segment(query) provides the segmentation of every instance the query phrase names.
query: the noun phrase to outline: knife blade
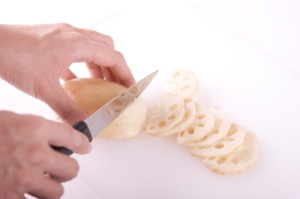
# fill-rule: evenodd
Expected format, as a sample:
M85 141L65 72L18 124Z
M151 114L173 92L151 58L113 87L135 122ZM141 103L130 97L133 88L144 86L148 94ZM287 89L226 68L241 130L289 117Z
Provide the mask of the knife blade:
M90 142L110 124L113 120L117 118L119 111L124 109L138 97L141 95L141 94L154 78L158 72L157 70L144 78L132 86L128 88L122 93L111 100L88 117L88 118L83 121L80 121L73 125L73 128L77 130L86 136ZM69 156L74 152L64 147L56 146L50 146L55 150L59 152Z

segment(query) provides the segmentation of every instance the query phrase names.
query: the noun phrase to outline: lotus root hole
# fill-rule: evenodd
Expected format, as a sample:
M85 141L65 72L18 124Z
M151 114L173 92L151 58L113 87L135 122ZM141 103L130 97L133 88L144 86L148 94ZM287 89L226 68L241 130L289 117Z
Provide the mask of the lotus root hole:
M113 103L113 105L118 106L122 106L123 104L124 103L120 100L115 100Z
M235 141L235 139L233 138L227 138L226 141Z
M193 134L194 132L194 128L188 128L187 130L188 134Z
M217 129L215 129L210 133L214 134L218 134L219 132L219 130Z
M175 72L177 73L174 73L172 78L176 79L181 76L180 72Z
M200 127L204 127L206 126L202 123L198 123L197 126Z
M201 119L205 118L205 115L201 114L202 115L199 115L198 114L197 119Z
M137 94L138 92L139 91L137 87L134 87L130 89L130 92L133 94Z
M218 159L217 164L222 164L226 161L226 157L222 157Z
M173 104L171 105L167 108L171 111L175 111L178 107L178 105L177 104Z
M225 146L224 145L220 143L214 146L216 147L214 148L221 149Z
M176 117L176 115L169 115L168 118L170 120L174 120Z
M185 99L183 100L185 104L186 103L187 103L191 100L189 99Z
M181 91L187 90L191 87L188 85L186 85L180 88Z
M231 161L232 163L236 165L237 163L238 165L239 161L237 158L233 158Z
M159 121L161 122L157 122L159 123L157 124L159 128L161 128L165 126L167 124L163 121Z
M228 133L228 135L232 135L236 133L237 131L236 125L232 125Z
M113 111L115 114L119 114L122 110L121 109L117 109Z
M210 161L215 159L215 157L209 157L208 161L209 159Z
M208 136L206 136L201 140L204 141L208 139Z

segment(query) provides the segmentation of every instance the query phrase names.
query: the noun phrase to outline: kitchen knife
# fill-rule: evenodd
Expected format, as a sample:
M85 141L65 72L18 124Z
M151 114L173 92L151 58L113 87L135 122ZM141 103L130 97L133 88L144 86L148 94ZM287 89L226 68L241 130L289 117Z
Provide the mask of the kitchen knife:
M87 136L87 137L90 142L110 124L118 115L113 113L113 112L117 106L120 109L124 108L135 100L140 95L153 79L159 71L155 71L138 82L132 86L128 88L122 93L111 100L83 121L80 121L73 125L75 129ZM51 146L53 149L66 155L71 155L73 152L65 147L55 146Z

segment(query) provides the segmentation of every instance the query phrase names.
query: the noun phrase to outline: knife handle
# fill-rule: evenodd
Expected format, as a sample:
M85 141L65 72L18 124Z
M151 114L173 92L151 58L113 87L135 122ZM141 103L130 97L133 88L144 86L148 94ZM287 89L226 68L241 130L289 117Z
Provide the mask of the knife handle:
M87 125L84 121L80 121L78 122L72 126L74 129L78 130L78 131L86 136L87 136L87 137L90 143L93 139L89 129ZM70 156L70 155L74 152L64 147L52 146L51 146L54 150L66 155Z

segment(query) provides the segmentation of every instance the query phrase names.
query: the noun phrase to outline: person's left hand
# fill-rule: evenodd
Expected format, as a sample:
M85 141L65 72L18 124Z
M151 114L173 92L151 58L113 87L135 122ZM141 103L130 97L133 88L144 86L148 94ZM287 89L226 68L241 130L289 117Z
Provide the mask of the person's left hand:
M134 79L126 62L122 54L114 49L113 41L110 37L94 31L85 29L79 29L67 24L51 24L47 25L24 26L22 25L0 25L0 76L11 84L25 92L45 102L66 122L73 124L80 120L85 119L87 115L74 103L64 91L60 85L59 78L66 80L74 78L74 74L69 70L69 66L73 63L78 62L86 62L92 76L106 79L114 81L128 87L134 83Z

